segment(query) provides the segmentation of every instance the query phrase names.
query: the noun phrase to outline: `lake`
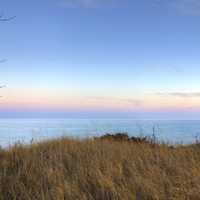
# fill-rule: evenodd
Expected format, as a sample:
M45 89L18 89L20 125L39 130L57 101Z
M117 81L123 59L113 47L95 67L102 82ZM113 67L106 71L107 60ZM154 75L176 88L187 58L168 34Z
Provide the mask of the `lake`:
M11 145L17 142L27 143L31 141L37 141L64 136L77 137L86 137L99 136L105 133L126 132L131 136L146 135L152 135L154 131L157 138L162 141L173 143L188 143L195 142L196 137L200 137L200 121L188 120L144 120L122 119L0 119L0 145L4 147Z

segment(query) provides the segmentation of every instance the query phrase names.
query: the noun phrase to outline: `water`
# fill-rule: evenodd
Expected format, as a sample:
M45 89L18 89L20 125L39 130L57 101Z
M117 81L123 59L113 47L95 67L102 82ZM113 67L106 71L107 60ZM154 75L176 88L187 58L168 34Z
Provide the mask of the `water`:
M99 136L105 133L126 132L130 135L138 136L139 135L153 135L153 128L155 134L158 139L166 142L175 143L191 143L196 141L196 137L200 136L200 121L187 120L181 121L176 120L172 121L164 120L139 120L124 119L120 120L104 119L0 119L0 145L4 147L11 145L17 142L27 143L31 141L40 141L46 139L55 138L63 136L84 137Z

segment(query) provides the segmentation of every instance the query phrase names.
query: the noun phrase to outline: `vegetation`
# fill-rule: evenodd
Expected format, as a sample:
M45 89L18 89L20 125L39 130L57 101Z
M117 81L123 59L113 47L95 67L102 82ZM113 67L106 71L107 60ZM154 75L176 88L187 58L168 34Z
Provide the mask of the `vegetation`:
M28 145L22 145L18 144L8 149L0 149L0 199L40 200L56 200L60 199L75 200L136 200L177 199L192 199L196 200L200 199L200 145L196 144L186 146L180 145L173 148L165 144L155 144L152 140L145 138L130 138L124 134L117 134L116 136L108 135L100 138L81 140L65 138Z

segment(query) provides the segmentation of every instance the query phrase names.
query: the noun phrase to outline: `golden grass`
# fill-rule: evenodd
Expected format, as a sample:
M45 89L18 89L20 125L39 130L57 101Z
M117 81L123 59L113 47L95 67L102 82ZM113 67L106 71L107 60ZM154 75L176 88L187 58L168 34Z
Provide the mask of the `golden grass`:
M200 145L180 146L171 148L163 144L157 145L153 145L144 142L138 143L128 141L102 140L97 139L77 140L64 138L30 145L18 145L6 150L0 150L0 200L10 200L14 199L25 200L60 200L64 199L69 200L147 200L153 200L192 199L196 200L200 199Z

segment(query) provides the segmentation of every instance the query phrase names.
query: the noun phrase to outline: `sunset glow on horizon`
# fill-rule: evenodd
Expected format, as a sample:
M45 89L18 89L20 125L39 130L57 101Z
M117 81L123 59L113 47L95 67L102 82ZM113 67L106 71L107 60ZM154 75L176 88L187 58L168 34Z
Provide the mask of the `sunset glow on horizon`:
M192 115L196 119L200 119L200 80L199 39L200 29L199 25L200 9L196 8L197 1L188 2L175 0L173 4L169 1L124 1L118 0L110 1L98 0L84 1L58 0L30 1L20 0L16 2L9 0L2 0L1 7L6 16L17 16L14 20L0 23L2 34L0 41L0 60L6 58L6 62L0 63L1 68L0 77L1 85L7 86L0 89L0 118L17 112L26 113L26 117L33 112L40 111L46 113L52 112L61 113L61 116L71 117L73 112L83 114L87 117L87 113L94 112L96 117L100 112L102 117L108 117L107 112L111 113L109 117L126 117L138 117L141 112L145 118L155 118L154 114L157 113L158 118L177 119L188 118Z

